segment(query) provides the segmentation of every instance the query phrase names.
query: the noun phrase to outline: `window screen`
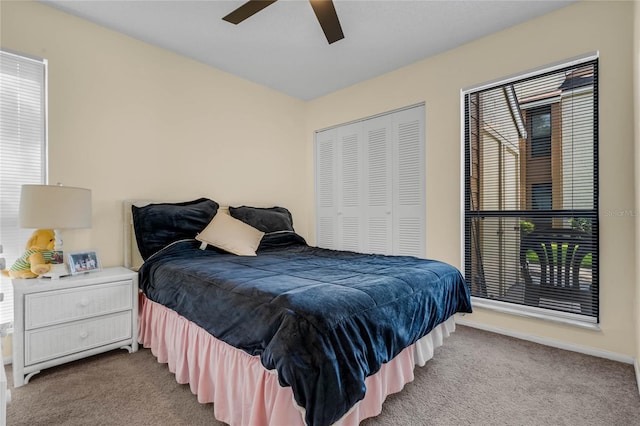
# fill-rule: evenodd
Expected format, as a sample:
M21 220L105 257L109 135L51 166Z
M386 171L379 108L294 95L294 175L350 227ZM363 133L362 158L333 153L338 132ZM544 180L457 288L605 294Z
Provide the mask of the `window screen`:
M526 76L464 93L465 121L465 276L473 296L523 306L546 309L551 316L559 312L579 315L578 319L593 323L598 321L598 94L598 59L591 58Z

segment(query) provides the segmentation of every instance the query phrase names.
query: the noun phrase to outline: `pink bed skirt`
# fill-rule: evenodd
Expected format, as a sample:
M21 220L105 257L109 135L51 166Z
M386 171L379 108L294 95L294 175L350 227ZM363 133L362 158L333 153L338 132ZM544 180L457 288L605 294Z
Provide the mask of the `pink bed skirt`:
M217 419L233 426L304 425L304 409L297 405L290 387L281 387L278 382L277 372L265 369L262 365L258 356L252 356L215 338L203 329L171 310L140 295L139 324L139 341L144 347L149 348L160 363L167 363L170 371L175 374L177 383L188 384L200 403L213 403L214 414ZM433 356L433 350L442 344L444 338L455 330L455 323L452 317L414 345L409 346L391 361L383 365L379 372L365 380L367 395L334 425L343 426L357 426L362 420L379 415L386 396L400 391L404 385L414 379L413 371L415 364L422 365Z

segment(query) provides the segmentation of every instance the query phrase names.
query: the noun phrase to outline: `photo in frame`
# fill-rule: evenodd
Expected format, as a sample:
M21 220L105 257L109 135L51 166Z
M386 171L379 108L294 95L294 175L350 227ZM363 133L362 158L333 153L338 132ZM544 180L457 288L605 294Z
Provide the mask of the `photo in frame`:
M63 251L59 250L54 250L50 252L51 258L50 264L60 264L64 263L63 260Z
M93 272L101 270L101 266L96 251L89 251L81 251L70 253L68 255L68 264L71 275L75 275L84 273Z

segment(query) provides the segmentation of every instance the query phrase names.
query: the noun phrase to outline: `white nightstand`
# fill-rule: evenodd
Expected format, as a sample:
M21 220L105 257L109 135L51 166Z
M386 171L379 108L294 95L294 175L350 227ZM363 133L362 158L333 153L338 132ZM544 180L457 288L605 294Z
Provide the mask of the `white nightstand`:
M13 373L15 388L26 384L32 376L47 368L118 348L133 352L137 351L138 284L137 273L122 267L112 267L96 272L53 280L43 278L35 279L12 279L14 294Z
M4 368L4 363L2 355L2 346L0 340L0 426L6 426L6 410L7 404L11 399L11 395L9 390L7 386L7 380Z

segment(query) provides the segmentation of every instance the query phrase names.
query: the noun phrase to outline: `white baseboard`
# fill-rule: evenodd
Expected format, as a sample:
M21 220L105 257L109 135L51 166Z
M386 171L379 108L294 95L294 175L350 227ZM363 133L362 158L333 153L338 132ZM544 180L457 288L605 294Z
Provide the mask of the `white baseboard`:
M639 393L640 393L640 362L638 358L634 360L634 366L637 384Z
M629 356L599 349L565 342L557 340L540 337L526 333L518 332L501 328L478 323L466 320L464 318L456 317L456 323L460 325L471 327L528 341L548 346L571 351L624 363L631 364L635 364L636 376L640 389L640 379L638 361Z

